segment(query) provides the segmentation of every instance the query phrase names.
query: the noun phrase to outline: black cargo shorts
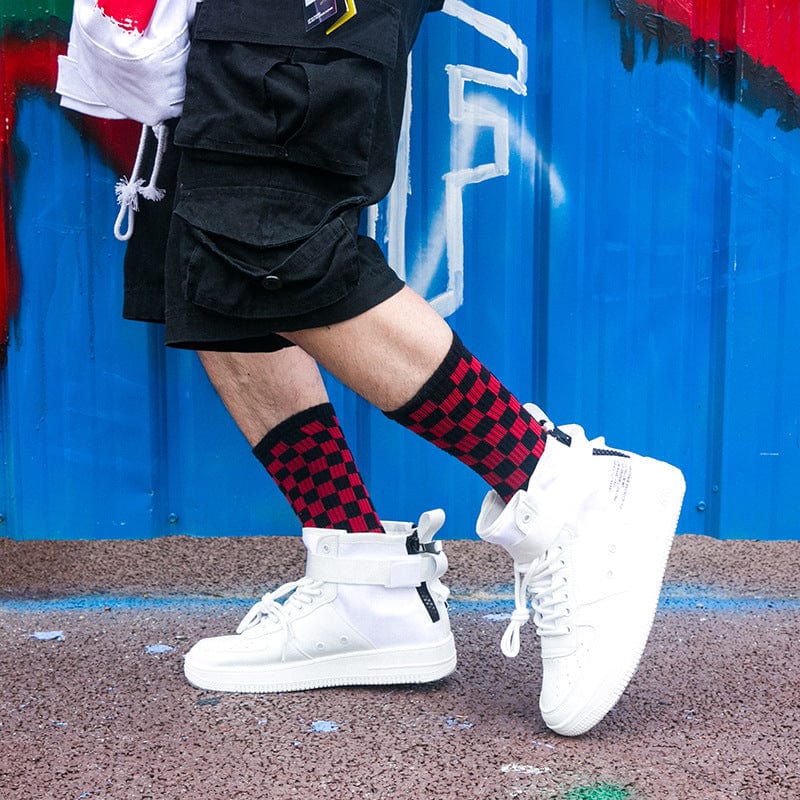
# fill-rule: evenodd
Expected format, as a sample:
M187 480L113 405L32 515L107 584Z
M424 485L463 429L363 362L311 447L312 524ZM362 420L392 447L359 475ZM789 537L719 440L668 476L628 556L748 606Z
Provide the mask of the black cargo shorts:
M184 112L174 131L174 150L161 169L173 182L159 211L144 200L126 256L125 317L153 321L164 315L167 344L198 349L269 352L289 344L276 333L328 325L355 317L401 290L403 283L388 266L376 242L358 232L361 210L385 197L391 186L403 113L408 55L425 13L440 8L443 0L203 0L193 28ZM337 13L310 28L307 21L316 11L322 17L338 4ZM157 264L163 263L163 293L157 309Z

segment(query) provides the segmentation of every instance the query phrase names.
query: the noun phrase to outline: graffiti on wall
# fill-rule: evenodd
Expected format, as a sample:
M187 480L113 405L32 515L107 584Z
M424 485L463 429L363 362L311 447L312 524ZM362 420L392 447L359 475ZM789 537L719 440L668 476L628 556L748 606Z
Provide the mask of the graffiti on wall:
M413 68L409 70L410 78L399 151L397 175L386 204L386 229L385 242L389 264L445 317L455 312L464 301L464 194L468 187L510 175L510 153L516 154L533 182L537 175L545 175L553 205L560 205L566 195L556 168L545 163L533 135L519 120L520 114L488 91L494 89L511 97L524 98L527 94L528 50L523 41L505 20L477 10L462 0L446 0L443 11L454 19L456 25L465 26L506 51L511 69L506 72L489 69L479 64L449 63L444 65L448 86L448 115L450 123L449 170L443 175L444 193L430 222L422 251L412 258L407 258L405 234L407 199L411 192L409 173L410 162L411 92L413 81ZM490 162L476 163L477 143L482 132L488 132L492 142ZM446 269L445 288L438 292L431 290L439 269ZM372 210L371 233L376 234L378 208Z
M800 127L800 61L797 57L797 43L800 38L800 2L796 0L655 0L647 4L634 0L611 0L612 12L620 23L622 62L630 70L636 62L636 34L642 36L645 53L652 47L657 48L658 60L679 59L687 61L703 84L717 90L724 101L741 103L758 115L771 108L778 112L778 127L788 131Z
M400 155L399 179L387 203L387 242L390 262L419 291L427 296L433 275L443 261L447 267L447 289L431 300L443 314L452 313L462 302L463 270L463 193L468 186L508 174L508 153L513 147L524 162L549 179L552 202L563 200L563 188L554 167L543 165L532 134L515 122L516 116L492 93L480 94L476 88L500 89L519 99L526 95L527 50L508 23L476 10L462 0L447 0L445 11L458 21L505 48L513 61L508 72L491 71L478 65L446 64L450 90L451 164L444 178L445 196L431 223L427 249L408 267L406 263L404 227L408 180L408 118ZM659 59L682 58L689 61L700 78L718 89L724 100L739 102L758 113L774 108L783 129L800 128L800 62L795 55L795 44L800 38L800 0L654 0L650 5L630 0L611 0L611 14L620 21L622 61L627 69L635 67L637 35L646 51L655 46ZM56 107L55 87L58 54L65 52L71 4L69 0L51 0L49 4L34 4L24 0L10 0L0 17L0 98L4 124L0 125L0 348L0 367L5 361L10 325L19 305L24 273L18 262L15 235L15 121L19 100L34 92L44 96ZM137 126L124 122L88 119L72 112L62 112L116 173L124 173L132 160L138 134ZM489 129L494 137L494 158L490 163L473 163L478 131Z
M55 83L55 59L62 48L63 38L43 25L37 25L32 34L27 35L15 25L4 26L0 49L0 99L3 123L0 127L0 201L3 210L0 219L0 366L4 363L10 323L19 303L20 275L16 254L13 213L14 162L12 148L18 99L24 91L51 91Z
M18 261L14 219L16 166L15 151L15 127L18 105L24 97L36 94L46 97L56 108L59 104L54 91L57 74L57 57L66 51L69 8L63 9L38 6L32 12L22 1L14 8L4 9L0 18L0 103L3 123L0 127L0 244L0 368L5 362L11 322L18 308L23 277ZM89 118L69 111L62 111L66 117L114 170L121 173L128 169L136 149L139 127L126 121L112 121Z

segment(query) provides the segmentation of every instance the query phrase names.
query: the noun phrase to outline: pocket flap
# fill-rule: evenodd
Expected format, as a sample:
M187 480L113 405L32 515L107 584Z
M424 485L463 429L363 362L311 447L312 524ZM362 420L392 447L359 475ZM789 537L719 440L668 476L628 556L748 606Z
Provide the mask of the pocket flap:
M233 236L230 228L220 237L207 227L203 229L181 218L172 221L180 254L178 260L183 271L183 291L186 298L197 305L225 316L247 319L277 320L309 313L341 300L358 283L359 263L357 242L352 229L356 223L356 213L346 214L351 217L347 222L342 216L334 217L302 241L270 246L249 243Z
M197 228L238 241L258 246L277 246L307 239L333 215L338 207L305 193L269 187L184 188L173 212Z

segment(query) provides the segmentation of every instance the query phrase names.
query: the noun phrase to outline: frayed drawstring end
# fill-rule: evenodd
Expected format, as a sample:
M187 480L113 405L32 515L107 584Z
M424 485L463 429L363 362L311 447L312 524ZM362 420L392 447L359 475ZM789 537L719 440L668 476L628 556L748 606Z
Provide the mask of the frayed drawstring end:
M138 196L144 183L144 179L139 179L132 181L123 176L115 185L115 192L118 204L124 207L132 207L134 211L138 211Z
M159 175L163 158L168 145L168 136L169 132L167 127L164 123L160 123L151 129L157 141L157 146L149 183L138 191L145 199L156 202L161 200L165 195L165 191L156 185Z
M139 194L145 199L154 202L162 200L166 192L156 185L164 154L168 145L168 127L161 123L152 128L143 124L135 162L130 178L121 178L115 186L115 194L120 208L114 226L115 239L125 242L132 237L134 229L134 216L138 209ZM149 182L145 185L145 180L139 176L149 129L152 131L157 141L156 152ZM127 219L127 226L124 232L122 225Z
M165 190L149 184L140 188L139 193L144 198L149 201L158 202L165 196Z

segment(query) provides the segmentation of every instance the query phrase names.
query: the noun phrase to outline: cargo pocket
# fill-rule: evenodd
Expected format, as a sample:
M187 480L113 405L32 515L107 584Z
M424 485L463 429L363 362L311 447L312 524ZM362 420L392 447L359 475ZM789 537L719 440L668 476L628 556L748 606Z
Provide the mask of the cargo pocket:
M374 0L359 5L359 14L327 38L321 28L308 34L269 14L270 3L249 3L244 17L228 13L222 3L205 0L198 13L187 70L187 92L183 114L175 139L180 146L244 155L281 159L350 176L361 176L367 173L378 106L384 90L387 70L393 68L397 57L399 14L391 5ZM299 17L299 2L290 8Z
M332 304L346 296L359 281L359 260L354 230L357 224L357 212L350 201L346 206L332 209L313 197L288 190L257 187L214 187L185 191L174 211L180 226L179 257L182 261L184 297L198 306L227 316L245 319L278 319L308 313Z

